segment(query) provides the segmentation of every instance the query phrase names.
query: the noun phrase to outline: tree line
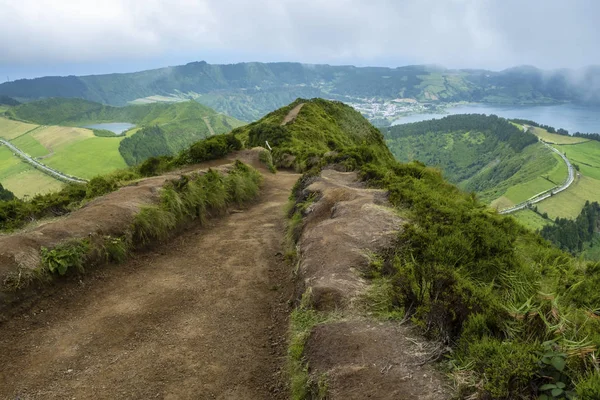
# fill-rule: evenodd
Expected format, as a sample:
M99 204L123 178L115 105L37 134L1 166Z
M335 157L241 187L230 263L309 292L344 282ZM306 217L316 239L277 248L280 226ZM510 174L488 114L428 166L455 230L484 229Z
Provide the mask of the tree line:
M466 132L471 131L477 131L487 133L501 141L505 142L514 150L518 152L529 145L537 142L536 136L527 132L525 133L505 119L494 115L487 116L482 114L463 114L449 116L439 119L399 125L393 126L386 129L390 137L402 137L420 135L431 132L446 133L460 131Z
M598 230L598 224L600 221L600 204L597 202L591 202L587 201L578 217L574 220L563 218L556 218L554 225L550 225L544 226L540 232L542 236L560 248L573 254L579 253L583 250L584 244L591 241Z
M562 128L558 128L558 129L548 125L542 124L537 123L533 121L524 119L512 119L512 121L516 123L528 125L533 126L547 130L549 133L553 133L564 136L569 136L580 137L598 141L600 141L600 133L588 133L576 132L571 135L568 130Z

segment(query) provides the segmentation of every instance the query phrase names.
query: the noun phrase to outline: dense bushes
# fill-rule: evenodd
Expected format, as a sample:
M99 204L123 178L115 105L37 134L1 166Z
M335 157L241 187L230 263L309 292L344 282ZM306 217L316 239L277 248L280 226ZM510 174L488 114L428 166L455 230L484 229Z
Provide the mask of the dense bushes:
M242 149L242 143L232 134L222 135L214 136L198 142L189 147L189 149L182 152L177 159L180 164L198 163L221 158L233 151Z
M233 151L241 148L241 142L231 134L210 137L195 144L188 149L183 151L176 157L169 156L151 157L141 163L138 167L117 171L107 175L95 177L86 184L67 184L60 192L34 196L31 200L25 201L17 199L0 201L0 231L12 230L17 229L32 221L65 214L80 206L82 202L112 192L124 184L142 177L154 176L185 165L221 158Z
M13 193L7 189L5 189L0 183L0 201L5 201L14 199L15 197Z
M197 219L202 223L211 213L220 212L230 205L243 203L254 198L258 193L261 176L257 171L236 160L234 167L227 175L223 175L213 170L201 175L183 176L166 184L161 193L161 200L159 206L148 206L144 208L136 215L133 228L133 236L136 242L144 244L154 239L160 239L166 237L177 224L186 219Z
M69 212L81 202L86 196L86 185L78 184L68 184L59 192L34 196L31 200L27 201L16 199L0 202L0 230L8 230L20 228L28 222L47 217L62 215Z
M462 395L466 397L476 392L484 398L536 398L543 395L547 398L563 398L578 391L588 391L589 384L583 378L593 382L597 365L594 356L600 345L599 317L586 311L600 309L600 297L595 289L600 283L600 264L589 263L581 265L534 234L523 229L511 219L499 215L483 206L471 195L462 192L445 182L437 171L418 163L384 166L362 165L362 176L374 185L388 189L390 202L410 215L410 220L398 237L397 245L386 256L383 271L395 289L394 303L400 304L407 315L431 337L454 347L449 364ZM591 223L588 215L585 219L586 227Z
M128 165L132 166L136 165L150 157L166 155L172 154L168 144L165 133L159 126L152 126L143 128L132 136L127 137L120 142L119 151Z
M431 132L443 133L444 132L454 132L458 131L465 132L475 131L480 132L485 132L500 141L505 142L517 152L521 150L529 145L537 142L536 136L531 133L525 132L515 126L505 119L494 115L489 116L477 114L466 114L462 115L454 115L432 120L393 126L385 129L387 135L393 138L398 137L421 135Z
M579 216L574 220L563 218L557 218L554 225L545 225L540 232L543 237L553 243L558 247L573 254L578 253L582 251L585 243L592 241L598 231L598 227L600 223L600 205L596 202L591 203L587 200Z

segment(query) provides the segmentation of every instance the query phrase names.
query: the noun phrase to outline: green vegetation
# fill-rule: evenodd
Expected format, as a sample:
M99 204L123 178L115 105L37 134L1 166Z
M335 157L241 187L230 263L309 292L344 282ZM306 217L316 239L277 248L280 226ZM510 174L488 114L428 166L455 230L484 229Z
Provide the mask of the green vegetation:
M58 190L63 186L63 183L39 171L12 154L10 150L4 146L0 146L0 180L6 189L10 190L18 197L31 196L39 193L42 194Z
M14 199L10 201L0 201L0 231L8 231L20 228L29 222L53 216L64 215L79 207L87 200L113 191L130 182L143 177L154 176L188 164L193 164L224 157L232 151L241 149L241 143L233 134L226 134L211 137L196 143L188 149L181 152L177 157L167 156L150 158L138 166L114 171L108 175L90 176L91 180L86 184L67 184L61 191L44 194L37 194L29 200ZM12 161L16 160L8 151L7 160ZM236 198L244 198L243 193L236 193ZM15 166L19 168L26 164L18 162ZM102 138L109 142L114 139ZM0 158L2 155L2 148L0 148ZM12 170L7 172L12 175Z
M265 149L261 151L259 155L259 159L272 173L276 173L276 168L274 165L272 155L270 151L266 149Z
M102 174L106 174L126 167L127 166L117 149L118 139L102 137L103 138L91 138L83 140L63 146L51 157L44 160L45 164L59 171L67 173L71 175L85 179L90 179L95 176Z
M341 103L315 99L310 100L298 99L294 103L269 114L259 121L237 129L231 132L249 147L264 146L266 139L273 148L272 157L274 164L278 167L288 168L292 167L299 171L304 171L318 164L324 156L335 158L339 155L339 161L352 170L358 163L377 158L391 160L391 155L385 147L381 133L352 108ZM291 110L302 102L304 105L293 123L281 126L282 121Z
M536 212L530 209L524 209L511 214L519 223L532 230L535 231L542 229L545 226L553 224L553 221L544 218Z
M577 164L581 173L585 176L598 180L600 180L600 142L594 140L583 143L572 145L560 145L554 146L559 150L566 155L573 164Z
M19 121L15 121L5 118L0 118L0 138L8 140L14 139L38 127L38 125L25 123Z
M454 115L437 120L394 126L383 130L388 145L396 158L405 162L416 160L441 168L446 178L464 190L476 192L483 201L491 203L494 207L503 208L511 206L562 183L567 178L567 168L558 156L538 143L535 136L522 130L507 120L495 116L473 115Z
M345 141L347 145L304 165L314 165L294 188L288 235L291 240L297 239L302 228L302 209L308 200L304 190L321 168L331 163L350 169L355 168L369 185L388 190L390 203L408 218L394 245L375 258L372 277L377 288L375 297L382 312L406 316L428 336L454 348L443 365L455 377L459 398L537 398L545 395L557 398L587 393L597 379L596 364L600 342L600 320L592 310L600 309L600 298L594 288L600 283L600 266L572 258L511 218L499 215L478 201L474 195L465 193L443 179L441 173L418 162L404 164L393 161L382 141L355 141L350 133ZM290 347L293 392L300 398L307 398L312 386L307 380L306 364L302 362L304 340L313 325L327 319L329 315L301 306L292 319L292 341ZM252 135L258 140L276 143L292 156L307 160L304 146L289 146L293 141L290 131L276 125L290 108L285 108L276 116L272 115L247 128L250 133L256 125L265 128ZM329 121L314 110L303 116L305 105L296 121L303 121L302 132L327 131ZM330 107L339 109L335 113L350 116L341 111L346 107L335 102L321 108L321 101L312 101L312 107L320 106L323 113ZM328 140L317 136L315 147ZM339 118L336 124L341 125L348 121Z
M80 271L83 271L83 262L85 254L90 250L90 242L87 240L82 240L65 243L57 246L52 249L48 249L43 246L41 250L42 264L50 273L57 273L60 275L65 275L68 270L75 268Z
M147 244L152 240L163 239L181 222L188 219L197 219L201 222L205 221L210 212L220 212L226 209L231 204L240 204L248 201L257 196L261 177L257 171L236 160L234 169L224 176L210 169L206 174L188 177L184 176L177 180L172 181L164 187L161 193L161 200L159 206L149 206L142 208L136 216L133 226L133 236L136 243Z
M587 142L589 140L584 138L571 136L560 135L555 133L551 133L544 129L539 127L535 127L531 129L532 134L533 133L546 143L562 145L568 145Z
M164 239L179 225L187 221L196 219L203 223L209 215L222 212L231 204L241 204L255 198L258 193L261 176L256 170L236 160L232 170L224 175L213 170L201 175L183 176L166 184L161 191L159 205L143 207L136 216L130 233L124 237L102 236L64 242L50 249L43 247L41 251L41 269L39 274L64 275L73 271L83 272L83 266L91 263L120 262L124 260L133 246L143 246L154 240ZM89 183L98 189L92 191L98 196L107 190L97 190L106 184L106 178L100 178Z
M26 134L12 140L11 139L11 143L19 149L31 156L35 158L44 156L49 153L47 149L43 146L31 135Z
M212 65L205 62L195 62L185 65L125 74L114 74L74 77L47 77L38 79L9 82L0 85L0 94L15 98L32 100L52 97L79 98L100 103L123 106L132 102L195 100L218 111L245 121L253 121L270 112L291 102L298 97L324 97L337 100L375 98L389 101L398 98L410 98L428 102L484 102L500 104L548 104L562 102L595 103L599 99L592 87L573 85L568 71L548 72L529 67L514 68L498 72L479 70L450 70L433 66L407 66L396 68L360 68L349 66L310 65L296 63L244 63L225 65ZM589 70L589 80L597 76L597 70Z
M120 107L113 107L79 99L71 99L51 98L21 105L7 111L6 115L15 119L35 122L39 124L79 126L94 122L131 122L142 128L127 138L109 142L105 147L119 146L119 151L128 166L136 165L151 156L173 155L186 148L194 142L211 135L211 130L219 135L244 124L233 118L218 114L214 111L196 102L190 101L171 104L151 104ZM94 131L94 135L103 138L116 136L108 131ZM78 176L89 176L99 173L94 170L86 175L78 175L71 171L61 169L57 169ZM114 168L124 167L115 157L107 161L115 161ZM71 158L79 149L70 149L65 155ZM86 155L86 148L82 154Z
M13 200L15 197L13 193L7 189L5 189L0 183L0 201L6 201Z
M290 376L290 388L292 400L296 400L313 399L317 400L326 399L326 385L324 380L317 382L311 382L308 371L308 366L304 357L304 349L311 331L316 325L328 322L334 321L337 316L325 313L319 313L309 307L309 301L310 293L304 295L300 305L292 311L290 318L290 342L288 348L288 372Z
M592 202L600 202L600 143L595 140L590 140L583 143L568 145L555 145L554 147L566 154L569 159L578 170L578 176L573 184L566 190L538 204L538 207L541 213L547 213L551 219L561 218L576 219L584 207L587 201Z
M600 223L600 205L596 202L586 202L579 216L574 220L563 218L556 218L554 226L546 226L541 229L540 234L545 238L563 250L575 254L582 252L585 246L590 244L597 234Z
M0 95L0 105L11 106L16 106L20 104L20 102L10 97L4 95Z
M123 135L118 135L115 133L111 131L103 129L92 129L94 136L101 137L119 137Z

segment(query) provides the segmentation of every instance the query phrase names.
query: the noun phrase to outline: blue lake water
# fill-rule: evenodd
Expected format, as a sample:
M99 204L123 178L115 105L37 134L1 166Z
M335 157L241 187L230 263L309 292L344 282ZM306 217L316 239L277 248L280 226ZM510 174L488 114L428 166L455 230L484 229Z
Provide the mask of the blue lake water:
M507 118L518 118L530 120L557 128L562 128L567 130L571 133L577 132L588 133L600 133L600 107L583 106L568 104L541 106L500 106L481 104L470 104L466 105L461 105L447 109L448 114L416 114L400 118L394 122L394 125L415 122L437 118L441 118L447 115L462 114L493 114Z
M113 132L118 135L119 135L128 130L136 126L130 123L99 123L97 124L93 124L84 126L84 128L93 129L103 130L107 130Z

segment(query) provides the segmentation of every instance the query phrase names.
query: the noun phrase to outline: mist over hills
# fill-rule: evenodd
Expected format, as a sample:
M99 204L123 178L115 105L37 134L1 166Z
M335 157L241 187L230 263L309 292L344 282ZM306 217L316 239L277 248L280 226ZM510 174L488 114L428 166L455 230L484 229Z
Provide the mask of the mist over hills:
M261 63L255 62L223 65L211 64L201 61L184 65L137 72L82 76L46 77L7 82L0 85L0 96L9 96L21 102L50 97L79 98L110 105L122 106L134 101L144 101L167 100L172 101L190 99L242 120L251 121L298 98L322 97L344 101L373 99L386 100L405 98L434 103L465 101L499 104L547 104L565 102L596 104L600 102L600 67L591 67L580 71L568 70L546 71L527 66L517 67L497 72L484 70L454 70L436 66L417 65L394 68L315 65L286 62L280 63Z

